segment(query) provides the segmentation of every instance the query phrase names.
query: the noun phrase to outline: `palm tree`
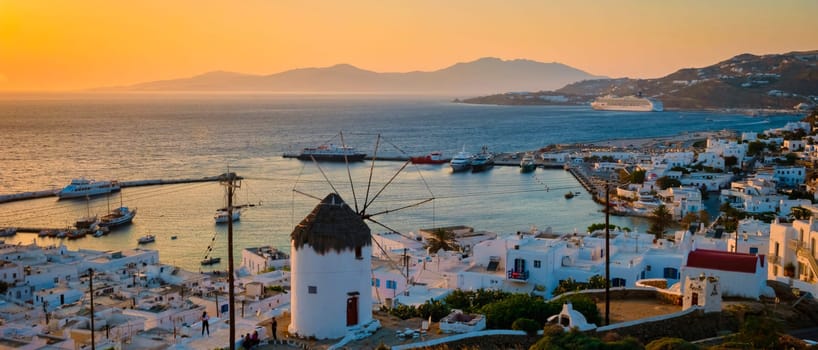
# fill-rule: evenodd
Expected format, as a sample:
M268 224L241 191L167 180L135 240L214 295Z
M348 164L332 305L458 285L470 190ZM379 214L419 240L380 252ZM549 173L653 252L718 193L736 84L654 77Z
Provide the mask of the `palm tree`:
M807 220L812 216L810 211L802 207L798 206L790 208L790 215L797 220Z
M672 215L665 206L664 204L660 204L653 212L650 218L651 222L651 226L648 231L649 233L653 233L657 239L662 237L666 228L668 228L672 223L673 219Z
M425 248L430 252L436 252L441 249L450 251L455 250L459 250L459 247L455 241L454 234L450 231L444 229L438 228L431 232L431 236L427 238L427 242Z

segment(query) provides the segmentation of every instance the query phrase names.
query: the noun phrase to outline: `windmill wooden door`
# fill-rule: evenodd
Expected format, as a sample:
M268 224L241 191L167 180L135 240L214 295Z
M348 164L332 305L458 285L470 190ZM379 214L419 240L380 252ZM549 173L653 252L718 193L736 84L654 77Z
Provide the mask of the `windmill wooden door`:
M347 326L353 326L358 324L358 296L354 296L347 299Z

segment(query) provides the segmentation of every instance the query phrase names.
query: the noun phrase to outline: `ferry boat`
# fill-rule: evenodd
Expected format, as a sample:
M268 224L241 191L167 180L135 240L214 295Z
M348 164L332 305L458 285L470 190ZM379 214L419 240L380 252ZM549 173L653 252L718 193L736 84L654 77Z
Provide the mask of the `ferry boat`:
M443 158L442 152L434 151L424 156L410 157L410 161L414 164L443 164L449 162L449 160Z
M451 167L453 172L458 172L468 170L470 169L472 165L473 155L465 151L465 149L455 155L450 162Z
M535 162L535 159L533 155L529 153L526 153L522 158L520 162L520 170L522 173L526 173L531 172L535 170L537 166Z
M480 172L489 169L494 166L495 162L495 157L493 153L489 152L487 146L484 145L481 150L481 152L475 155L472 160L472 172Z
M87 197L105 194L118 191L120 190L120 184L116 181L113 180L109 181L96 181L83 178L73 179L69 185L60 190L57 194L60 199L73 198Z
M641 92L635 96L618 97L610 95L597 98L591 103L591 107L595 110L629 111L642 111L646 112L655 111L659 112L663 111L663 105L661 101L650 98L642 97Z
M323 145L313 148L304 148L297 157L299 160L310 160L314 159L317 161L336 161L340 162L349 161L354 162L363 161L366 154L356 151L355 147L343 146L339 146L332 144L327 145Z

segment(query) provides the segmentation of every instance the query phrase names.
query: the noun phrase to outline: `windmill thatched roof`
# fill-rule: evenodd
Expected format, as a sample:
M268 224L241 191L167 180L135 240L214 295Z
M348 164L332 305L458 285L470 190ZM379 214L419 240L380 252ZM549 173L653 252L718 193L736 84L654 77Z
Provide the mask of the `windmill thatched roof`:
M295 250L301 249L305 244L309 244L316 252L323 255L331 250L339 252L349 249L353 250L359 246L371 246L371 231L360 216L345 203L337 193L330 193L295 228L291 234L293 245Z

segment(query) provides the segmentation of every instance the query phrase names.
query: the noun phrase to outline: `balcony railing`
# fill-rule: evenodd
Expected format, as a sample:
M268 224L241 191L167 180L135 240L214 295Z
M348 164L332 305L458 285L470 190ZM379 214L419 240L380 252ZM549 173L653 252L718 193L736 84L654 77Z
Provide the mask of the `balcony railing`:
M511 280L522 281L527 281L529 277L529 271L524 271L508 270L507 274L507 278Z

